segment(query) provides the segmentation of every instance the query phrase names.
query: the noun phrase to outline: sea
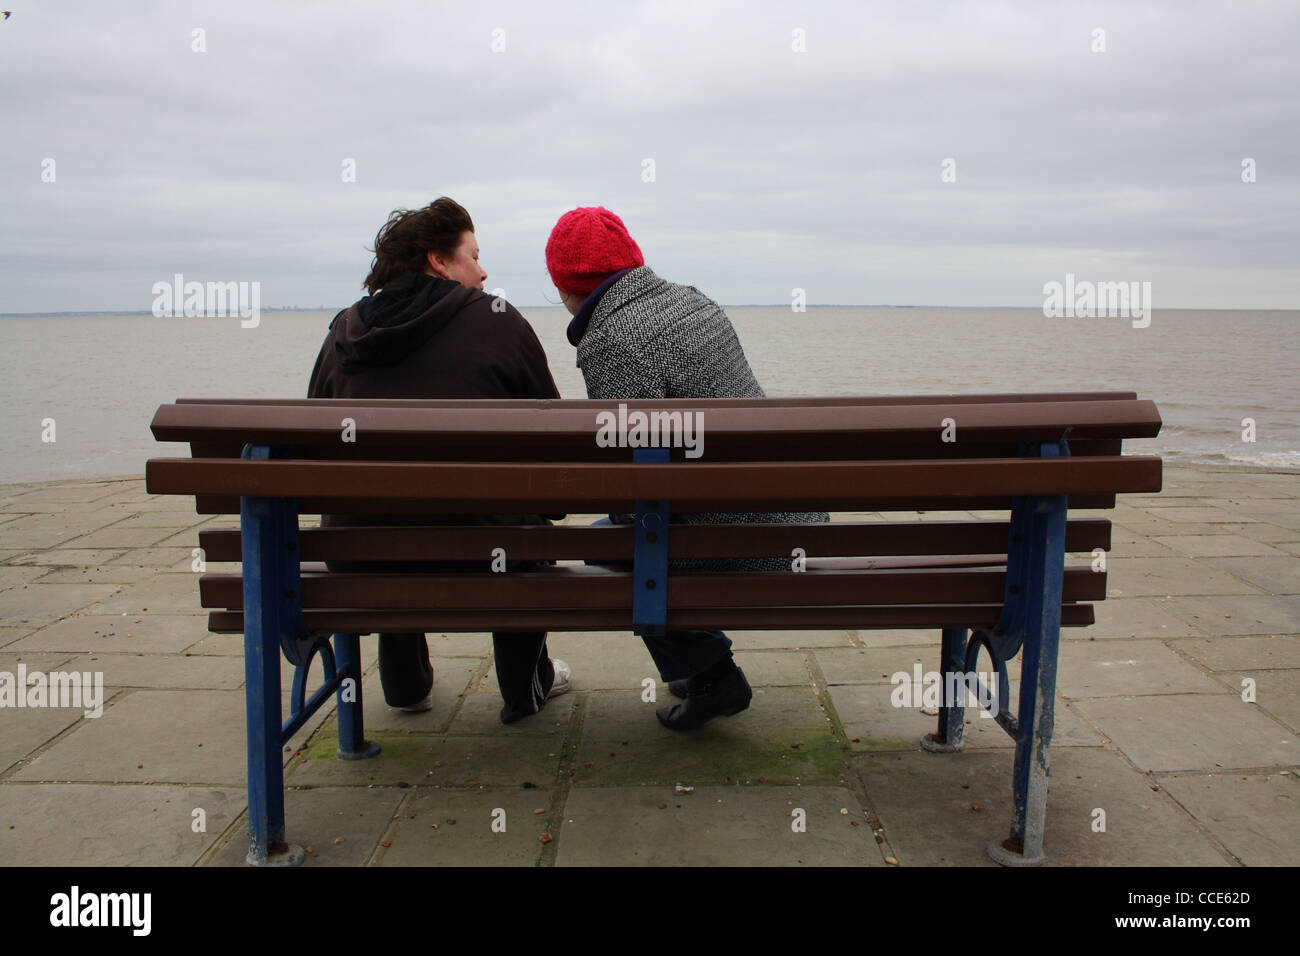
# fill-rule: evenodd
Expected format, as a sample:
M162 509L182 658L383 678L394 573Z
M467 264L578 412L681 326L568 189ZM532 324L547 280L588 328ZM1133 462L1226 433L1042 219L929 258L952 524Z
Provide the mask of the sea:
M1047 318L1041 309L896 307L849 307L731 306L726 308L757 377L769 396L834 396L944 393L1129 390L1156 402L1165 423L1158 438L1125 443L1127 452L1160 454L1170 461L1300 471L1300 311L1159 310L1142 329L1128 318ZM315 358L335 311L263 311L254 328L236 317L156 317L150 314L0 316L0 484L143 474L147 458L188 454L186 446L153 441L148 425L157 407L180 397L304 397ZM565 398L585 398L583 381L564 331L569 317L561 307L520 308L540 337L560 392Z

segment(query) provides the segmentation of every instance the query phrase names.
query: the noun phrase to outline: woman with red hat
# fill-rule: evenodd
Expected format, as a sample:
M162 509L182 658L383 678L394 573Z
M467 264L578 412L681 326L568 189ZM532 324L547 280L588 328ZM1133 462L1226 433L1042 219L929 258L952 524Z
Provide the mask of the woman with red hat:
M764 398L732 325L723 308L694 288L664 281L645 265L643 254L619 217L605 207L580 207L561 216L546 243L547 270L572 318L566 334L575 347L590 399L712 398ZM684 703L658 708L658 720L671 729L690 730L717 716L735 714L748 708L753 691L732 656L730 639L719 630L697 630L643 638L663 678ZM673 515L674 522L707 523L828 521L828 514L774 515L715 514ZM727 562L726 569L787 570L788 558ZM711 566L697 561L689 566L699 571ZM687 569L686 563L674 562L674 568Z

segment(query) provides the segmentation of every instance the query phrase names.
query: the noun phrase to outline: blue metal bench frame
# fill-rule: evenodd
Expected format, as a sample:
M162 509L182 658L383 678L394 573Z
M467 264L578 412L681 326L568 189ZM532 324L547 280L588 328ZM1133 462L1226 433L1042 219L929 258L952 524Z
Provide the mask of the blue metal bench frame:
M248 751L249 865L295 865L303 861L304 851L285 839L283 747L332 694L338 696L339 758L362 759L379 755L381 746L364 738L359 634L316 635L308 632L302 614L297 500L288 498L243 497L241 505ZM989 845L989 856L1003 865L1031 865L1041 862L1058 656L1066 522L1066 495L1015 497L1011 514L1004 607L995 628L949 628L942 631L941 666L944 688L955 686L950 675L973 674L981 647L989 654L999 678L996 696L980 683L979 699L993 699L995 720L1016 742L1013 778L1013 814L1009 839ZM638 501L635 518L633 629L639 635L665 633L667 610L669 501ZM931 753L963 750L964 700L944 694L936 733L922 738L921 747ZM1006 663L1023 650L1018 712L1013 717L1000 705L1009 698ZM281 723L280 653L295 667L289 719ZM1069 455L1065 441L1021 446L1022 455L1049 457ZM319 655L326 680L308 700L305 693L311 662ZM242 454L247 460L287 456L283 449L249 445ZM666 448L636 450L635 462L669 462Z

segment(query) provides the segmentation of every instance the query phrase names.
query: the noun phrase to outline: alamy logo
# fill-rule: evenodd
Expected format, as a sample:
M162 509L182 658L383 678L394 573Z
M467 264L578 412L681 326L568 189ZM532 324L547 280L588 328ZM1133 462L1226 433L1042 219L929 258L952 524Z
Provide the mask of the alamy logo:
M0 708L82 708L86 718L99 718L103 711L103 672L52 672L48 675L40 671L28 671L25 664L19 663L16 673L0 670Z
M704 432L703 412L628 411L626 404L620 403L617 414L607 410L596 413L597 432L596 439L597 446L603 448L663 448L672 447L685 448L685 458L699 458L703 455Z
M913 672L899 671L890 676L890 682L893 687L890 697L892 706L899 708L926 708L932 712L942 706L966 705L968 692L981 708L980 717L995 718L1000 711L994 674L952 672L945 674L936 671L922 672L921 664L913 665Z
M152 314L156 317L240 317L242 328L256 328L260 322L260 281L243 281L211 282L185 281L183 274L175 273L171 283L161 281L154 283L151 290L153 295Z
M121 893L81 893L78 886L73 885L68 893L56 893L51 898L50 925L56 927L131 927L134 936L149 936L151 929L151 894L147 892Z
M1042 290L1044 296L1043 313L1045 317L1121 317L1132 318L1132 328L1146 328L1151 324L1151 282L1094 282L1087 280L1076 281L1073 273L1067 273L1064 284L1055 280L1045 283Z

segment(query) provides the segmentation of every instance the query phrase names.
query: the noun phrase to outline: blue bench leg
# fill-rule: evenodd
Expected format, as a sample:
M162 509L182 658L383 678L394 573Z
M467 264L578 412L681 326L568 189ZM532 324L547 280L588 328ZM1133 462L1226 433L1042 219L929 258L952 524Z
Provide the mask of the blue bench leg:
M278 552L286 533L287 520L284 505L269 500L243 497L241 504L241 536L243 565L246 703L248 746L248 809L250 846L246 861L253 866L288 866L300 864L304 858L304 849L286 843L284 809L280 669L282 611L279 603L285 599Z
M1050 762L1050 743L1054 727L1054 705L1060 632L1060 607L1064 565L1065 497L1037 498L1029 553L1030 571L1028 581L1037 582L1028 595L1027 630L1023 650L1013 783L1013 819L1009 838L988 848L991 858L1004 865L1034 865L1042 862L1045 814Z
M245 635L246 692L248 747L248 803L250 847L246 861L253 866L295 865L303 860L303 850L286 844L283 788L283 756L281 750L281 728L279 643L277 639L264 640L263 630L250 620Z
M964 674L968 630L964 628L945 628L942 632L941 671L944 691L936 733L924 735L920 743L922 749L930 752L945 753L957 752L964 749L964 738L965 684L955 682L950 675ZM948 689L953 687L963 688L949 700Z
M338 754L341 759L350 760L362 759L376 756L382 751L379 744L365 739L364 732L360 645L360 635L339 633L334 635L334 647L339 675L344 681L337 693L338 734L339 738Z

